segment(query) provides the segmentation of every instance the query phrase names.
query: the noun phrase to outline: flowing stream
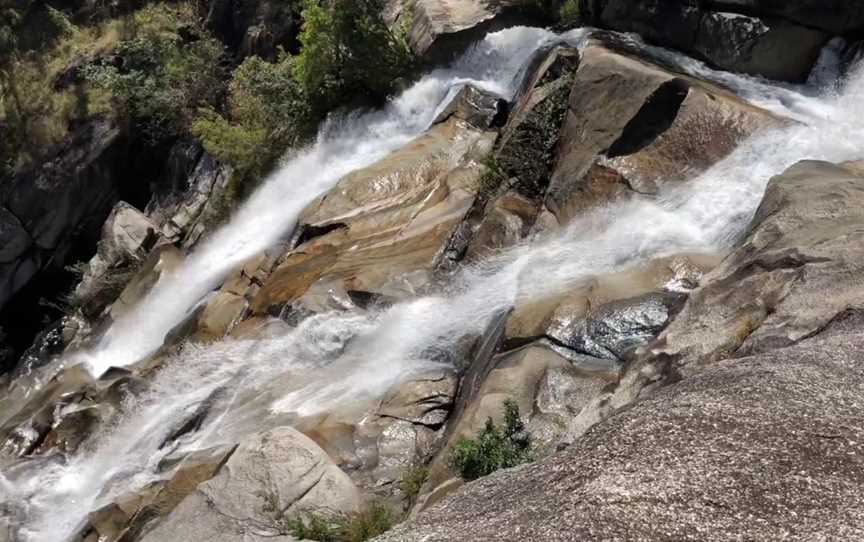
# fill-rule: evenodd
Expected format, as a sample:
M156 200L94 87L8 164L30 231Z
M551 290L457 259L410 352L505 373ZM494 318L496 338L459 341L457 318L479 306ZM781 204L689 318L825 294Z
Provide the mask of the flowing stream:
M751 102L803 122L749 139L730 156L700 176L651 200L640 199L601 209L578 220L556 235L512 248L480 264L462 269L442 292L374 312L354 314L335 313L313 316L294 328L276 325L268 336L254 340L227 340L211 345L189 345L156 376L148 391L124 405L122 418L93 436L81 452L65 461L55 458L24 462L0 474L0 501L14 503L8 513L21 541L62 541L77 531L89 512L164 476L158 465L169 456L238 440L251 433L324 412L362 410L396 382L447 361L434 352L452 352L459 337L483 331L494 316L519 301L557 293L586 277L617 271L656 258L688 252L716 252L736 241L756 210L768 180L802 158L842 161L864 157L864 75L852 74L843 92L835 92L831 49L827 49L818 77L803 87L775 85L758 79L714 71L679 54L647 46L630 36L633 45L684 72L723 83ZM489 35L448 68L431 71L382 110L332 122L323 129L316 144L291 159L263 185L227 226L212 235L175 274L165 277L138 307L113 325L97 348L81 357L95 373L136 362L159 347L167 333L238 264L268 248L289 233L303 207L351 171L371 164L425 131L461 85L468 83L512 99L535 52L559 41L581 46L587 32L578 30L560 36L541 29L515 28ZM165 445L167 436L206 405L209 413L200 429Z

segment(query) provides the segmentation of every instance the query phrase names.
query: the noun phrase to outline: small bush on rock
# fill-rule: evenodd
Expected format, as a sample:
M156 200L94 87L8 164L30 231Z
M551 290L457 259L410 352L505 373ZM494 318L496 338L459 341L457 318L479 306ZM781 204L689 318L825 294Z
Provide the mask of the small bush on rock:
M374 502L361 511L353 514L345 514L321 512L322 513L309 512L284 520L284 532L300 540L313 540L321 542L364 542L382 534L392 527L396 519L390 508L383 504Z
M429 472L428 466L419 464L407 468L402 474L399 484L400 488L405 495L409 507L414 504L418 496L423 485L428 478Z
M509 468L530 461L531 435L526 432L524 424L521 420L518 407L511 399L504 402L504 425L501 429L489 417L484 428L475 439L462 438L454 446L450 459L450 466L465 480L474 480L504 468Z

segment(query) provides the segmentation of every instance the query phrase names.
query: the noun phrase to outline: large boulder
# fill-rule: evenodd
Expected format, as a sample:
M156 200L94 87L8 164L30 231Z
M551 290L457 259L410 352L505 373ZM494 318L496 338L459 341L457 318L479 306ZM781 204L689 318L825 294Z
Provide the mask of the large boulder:
M846 310L864 306L864 247L860 225L864 220L864 171L859 164L836 165L822 162L801 162L771 181L745 240L719 267L705 277L704 286L695 292L681 313L663 335L661 344L656 350L658 356L673 360L678 371L689 373L718 359L753 354L791 345L817 333Z
M790 14L787 10L768 8L760 15L758 6L749 6L740 4L761 4L758 0L751 2L715 2L713 6L701 6L685 0L664 1L652 0L633 2L622 0L583 0L583 12L588 20L603 28L638 33L650 42L672 47L702 58L723 69L764 76L775 79L794 81L804 81L832 34L819 28L809 19L794 21L777 16ZM864 13L859 13L860 25L864 26ZM853 19L858 7L848 12Z
M384 15L385 19L396 31L407 30L409 46L417 55L433 61L442 61L450 58L469 44L492 30L542 19L544 14L539 8L539 4L526 0L496 0L491 2L472 0L388 0Z
M500 472L461 487L454 495L376 540L383 541L460 540L687 540L733 541L748 538L763 540L856 540L864 536L861 489L864 480L864 409L860 400L864 387L864 337L860 312L834 323L823 335L789 348L744 359L726 361L690 379L667 388L595 427L568 450L529 466Z
M124 276L128 278L145 259L158 240L158 226L142 213L127 203L121 201L116 204L102 228L102 237L98 244L97 253L84 267L82 279L73 292L74 303L79 306L90 316L97 316L126 285L122 281Z
M730 154L742 140L761 130L780 126L784 122L768 112L745 102L723 88L691 78L675 74L649 62L620 53L595 40L585 48L574 80L556 163L546 198L546 205L562 225L589 209L616 199L656 194L664 185L679 183L692 178Z
M281 314L286 304L312 312L353 307L349 293L360 292L397 299L414 295L428 284L455 231L474 203L480 188L480 179L486 168L479 162L490 152L496 132L479 130L458 117L451 117L404 147L369 167L353 172L340 181L335 188L311 204L301 217L302 239L309 238L283 259L252 301L251 309L254 314Z
M763 15L781 17L805 26L821 29L834 34L847 34L859 32L864 26L864 6L859 3L841 0L708 0L707 5L725 8L739 9Z
M305 511L327 511L335 513L349 513L357 511L361 505L359 493L351 481L312 440L292 428L282 427L260 434L238 447L214 478L199 485L196 490L187 496L161 524L141 539L145 542L158 542L166 540L206 540L230 542L293 540L285 528L285 520Z

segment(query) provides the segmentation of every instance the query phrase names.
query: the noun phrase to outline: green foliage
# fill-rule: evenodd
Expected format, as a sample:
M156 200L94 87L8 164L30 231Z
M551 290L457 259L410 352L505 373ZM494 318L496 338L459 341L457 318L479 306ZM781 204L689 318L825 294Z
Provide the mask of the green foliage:
M194 22L189 11L165 5L153 5L145 8L135 14L128 30L130 37L120 42L113 52L113 60L90 64L84 71L86 79L92 84L110 92L115 110L126 116L141 127L142 131L153 141L183 133L190 127L193 116L199 108L216 103L222 92L222 73L220 65L224 49L220 43L200 30L193 40L184 39L180 30Z
M314 514L310 513L304 515L286 519L284 525L284 532L300 540L312 540L322 542L336 542L339 540L338 535L338 526L333 519L322 514Z
M405 495L409 506L415 503L422 487L428 479L429 471L428 465L418 464L407 468L402 474L399 483L399 487Z
M559 11L559 17L562 24L567 25L576 25L580 23L580 13L579 0L565 0Z
M522 193L531 197L539 197L545 192L551 176L561 131L568 109L568 101L572 79L569 75L552 82L551 91L547 98L537 105L510 136L499 151L497 165L500 177L516 179L515 187Z
M295 78L311 101L317 113L321 114L358 97L365 101L379 101L393 91L397 80L411 68L414 60L404 39L391 32L381 18L383 7L382 0L335 0L322 4L315 0L306 0L303 11L304 27L299 37L302 47L294 65Z
M280 530L300 540L313 540L321 542L364 542L382 534L392 527L396 519L390 508L383 504L374 502L359 512L352 514L326 513L307 512L294 517L285 519Z
M531 436L526 431L515 402L509 400L504 402L504 427L500 428L489 418L480 434L474 439L461 438L453 448L450 459L450 465L464 480L474 480L503 468L509 468L530 461Z
M483 163L486 168L479 180L479 193L485 198L492 197L495 192L499 187L507 178L507 174L494 154L490 154L484 159Z
M119 115L141 126L146 134L155 140L186 130L194 113L202 105L218 103L224 88L221 73L222 46L200 27L199 19L191 3L178 2L169 4L152 4L131 15L100 22L92 26L75 26L64 13L42 4L34 4L25 18L18 9L0 8L0 128L4 137L0 138L0 165L7 174L34 162L67 136L71 122L98 114Z
M192 131L202 142L206 149L218 159L230 163L242 174L263 175L286 149L304 140L314 131L315 122L303 92L293 79L293 59L281 51L278 61L272 64L254 56L247 58L234 72L229 88L227 118L212 109L202 110L192 126Z

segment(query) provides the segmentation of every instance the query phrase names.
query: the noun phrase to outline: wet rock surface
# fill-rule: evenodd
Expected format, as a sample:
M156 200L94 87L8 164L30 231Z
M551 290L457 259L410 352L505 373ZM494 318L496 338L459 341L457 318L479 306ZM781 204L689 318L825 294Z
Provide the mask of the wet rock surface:
M302 244L283 258L252 302L251 310L257 314L281 312L272 308L288 304L314 312L338 309L351 291L382 295L395 300L415 295L430 283L434 269L456 228L472 206L480 189L479 180L485 169L480 161L490 150L495 137L495 132L478 130L459 118L451 117L448 121L434 126L424 135L372 166L349 174L332 191L308 207L300 222L325 233Z
M859 489L862 483L861 444L862 432L860 395L864 381L861 362L861 318L858 314L817 337L793 347L742 359L725 361L700 374L661 391L595 427L569 449L532 465L501 472L462 487L446 500L376 540L386 541L453 540L553 540L594 539L671 540L676 539L737 540L743 537L799 540L860 538L864 532Z
M864 218L859 202L864 196L864 178L859 164L834 165L822 162L801 162L771 181L745 240L720 266L705 277L705 286L695 292L679 316L664 335L659 353L672 359L682 373L690 373L720 358L751 355L791 345L816 334L848 309L860 307L864 301L864 286L859 279L864 259L861 249L859 225Z
M30 364L0 396L0 482L20 480L35 469L76 459L100 429L108 429L178 355L206 352L205 343L227 340L241 362L227 379L267 376L254 389L217 385L196 404L184 405L163 427L156 445L173 450L155 467L156 479L93 510L79 532L81 541L291 540L285 521L306 509L352 513L375 498L409 512L412 519L381 540L766 539L858 539L864 531L860 506L863 373L858 368L861 315L859 231L864 215L862 164L802 163L772 182L749 232L722 262L717 254L682 254L579 280L549 295L531 299L517 296L486 314L487 323L418 353L436 369L387 380L373 398L318 386L340 400L324 412L277 406L277 401L303 384L373 376L330 362L366 341L388 307L425 295L448 296L451 276L458 296L460 267L494 265L501 251L556 234L600 208L626 199L654 199L664 188L679 186L727 157L747 137L789 122L743 101L724 88L682 75L646 54L634 55L597 32L581 52L562 46L545 48L531 61L514 102L465 85L426 132L376 163L346 176L304 210L295 235L239 266L168 334L163 350L131 366L93 378L82 365L67 367L36 385L41 361ZM102 272L137 266L116 301L102 299L51 328L32 351L39 361L84 347L143 298L164 275L176 270L229 213L224 200L234 173L189 140L175 144L160 190L141 213L130 204L115 204L83 289ZM614 27L622 17L648 38L697 53L715 65L799 80L818 45L851 21L800 24L806 1L782 6L751 1L734 16L714 9L714 4L590 2ZM415 1L390 13L394 24L411 15L410 44L433 62L469 36L507 23L513 2ZM455 441L478 434L489 418L500 424L505 400L514 400L533 439L535 463L465 485L450 469L449 458ZM267 54L293 37L272 33L281 7L212 1L205 23L230 35L237 55ZM23 258L39 238L20 217L0 206L0 266ZM214 448L191 451L184 446L213 428L246 435ZM418 467L429 471L418 494L407 495L401 478ZM354 319L338 330L297 329L330 317ZM272 340L270 359L244 346ZM24 512L17 504L0 507L0 522ZM295 352L294 334L310 344Z
M461 540L469 526L478 538L517 540L591 538L676 539L698 533L698 540L733 540L743 535L800 540L861 537L864 517L855 510L861 478L859 393L864 381L860 365L862 335L855 269L862 258L853 250L838 248L859 229L857 194L864 185L860 165L801 162L772 181L746 238L702 283L652 349L629 366L617 386L603 389L569 421L568 450L529 466L497 474L464 487L381 540ZM548 393L540 393L537 404L547 403ZM785 521L791 515L801 520Z
M783 122L765 111L750 105L721 88L674 74L658 66L621 54L594 40L583 51L578 70L575 74L556 164L546 196L546 205L561 223L567 223L580 214L611 201L655 194L661 186L691 178L731 153L743 139L761 130L779 126Z

